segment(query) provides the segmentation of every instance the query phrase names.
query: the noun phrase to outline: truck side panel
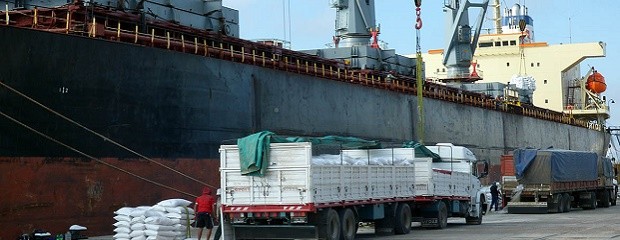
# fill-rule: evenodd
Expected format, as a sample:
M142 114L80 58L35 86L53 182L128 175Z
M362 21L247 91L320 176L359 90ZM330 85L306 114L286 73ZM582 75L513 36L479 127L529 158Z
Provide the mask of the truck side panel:
M221 183L225 186L222 197L222 204L227 205L245 205L268 204L278 205L289 204L304 204L312 201L311 196L307 191L310 185L309 176L309 161L308 156L311 152L310 143L284 143L280 144L275 144L271 149L269 159L269 166L265 176L261 177L249 176L243 176L240 172L239 149L234 145L222 146L220 153L221 155Z

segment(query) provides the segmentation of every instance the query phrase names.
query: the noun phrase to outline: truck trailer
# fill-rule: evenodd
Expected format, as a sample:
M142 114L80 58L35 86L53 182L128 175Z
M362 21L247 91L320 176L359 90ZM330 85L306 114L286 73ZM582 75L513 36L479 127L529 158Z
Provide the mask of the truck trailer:
M481 224L484 197L480 191L480 180L471 171L475 166L475 159L468 161L451 159L441 160L436 153L430 156L421 152L430 152L423 146L419 145L413 148L398 148L326 150L311 142L293 142L289 143L270 143L266 154L267 166L262 176L242 175L243 158L240 153L240 145L222 145L220 149L221 161L222 213L231 225L236 239L284 239L305 238L328 239L354 239L360 222L372 222L377 234L409 234L412 221L420 221L423 227L446 228L448 217L463 217L468 224ZM448 145L435 147L443 150L441 154L462 156L465 148ZM451 170L468 168L466 172Z
M598 207L608 207L616 204L616 190L613 183L614 173L611 161L606 158L602 158L593 152L550 149L543 150L531 149L519 149L514 151L514 161L517 179L522 188L521 192L514 197L507 205L508 213L543 213L554 212L558 213L567 212L573 208L594 209Z

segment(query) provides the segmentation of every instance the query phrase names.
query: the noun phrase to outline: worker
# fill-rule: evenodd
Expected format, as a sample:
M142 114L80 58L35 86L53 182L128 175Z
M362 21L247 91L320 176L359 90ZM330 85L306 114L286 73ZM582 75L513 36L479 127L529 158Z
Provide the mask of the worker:
M490 191L492 198L491 204L490 208L493 209L494 206L495 211L498 211L499 190L498 189L497 182L494 182L492 186L490 187Z
M214 224L213 223L213 217L212 219L214 209L215 199L211 194L212 192L210 188L204 187L201 196L197 197L194 207L194 211L196 212L196 227L199 228L198 235L198 240L200 240L203 230L205 227L208 229L207 236L207 240L210 238L212 229Z

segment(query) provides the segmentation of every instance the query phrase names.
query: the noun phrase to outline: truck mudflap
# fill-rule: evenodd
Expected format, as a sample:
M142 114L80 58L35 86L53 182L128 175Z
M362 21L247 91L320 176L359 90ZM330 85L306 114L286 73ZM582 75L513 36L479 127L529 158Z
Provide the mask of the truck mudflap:
M318 237L316 227L311 225L233 225L233 228L235 239L317 239Z
M508 213L513 214L513 213L517 214L522 213L548 213L548 206L547 202L510 202L506 205Z

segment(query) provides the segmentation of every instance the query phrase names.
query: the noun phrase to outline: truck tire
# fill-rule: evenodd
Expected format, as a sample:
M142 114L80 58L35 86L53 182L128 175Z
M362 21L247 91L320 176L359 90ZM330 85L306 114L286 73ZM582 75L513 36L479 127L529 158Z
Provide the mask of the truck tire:
M339 215L335 210L330 208L329 210L324 210L321 214L317 228L318 227L319 239L332 240L341 240L341 229Z
M590 192L590 198L589 198L587 203L587 207L582 207L583 209L588 210L596 209L598 200L597 197L596 192Z
M394 230L396 234L407 234L411 231L412 215L411 209L408 203L400 203L397 208L396 212Z
M448 215L447 208L446 204L442 201L439 201L437 207L437 214L438 224L437 228L439 229L443 229L447 227L447 221Z
M592 209L596 209L598 206L598 201L596 196L596 192L591 192L592 207L593 205Z
M571 210L571 197L568 193L564 193L563 195L564 207L563 212L570 212Z
M611 202L611 206L616 206L617 196L617 191L615 190L611 190L611 194L612 192L611 197L612 195Z
M610 195L608 190L604 190L601 195L601 207L606 208L608 208L610 205Z
M347 208L339 211L340 212L339 216L341 221L341 230L342 238L340 239L347 240L354 240L356 236L357 228L358 223L355 215L352 209L351 208Z

